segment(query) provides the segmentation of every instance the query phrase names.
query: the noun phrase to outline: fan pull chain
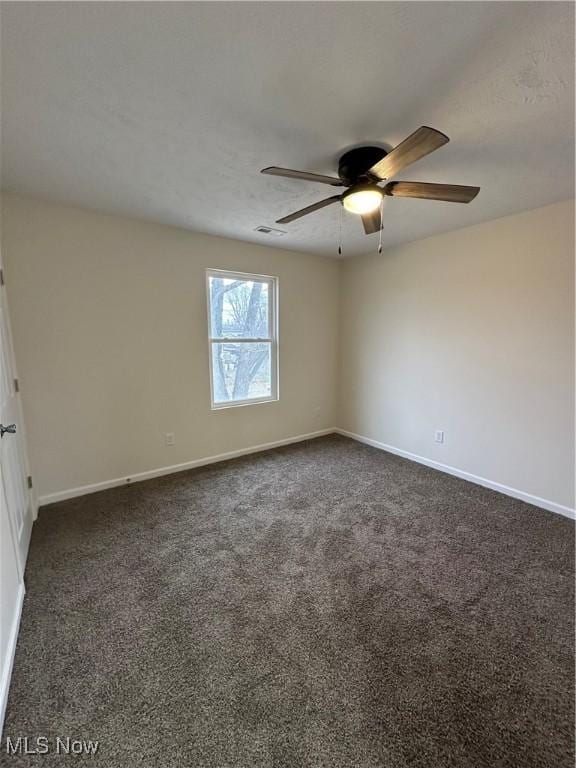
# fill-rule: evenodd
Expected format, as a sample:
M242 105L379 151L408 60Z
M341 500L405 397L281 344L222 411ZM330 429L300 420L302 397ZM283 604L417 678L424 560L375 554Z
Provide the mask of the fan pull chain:
M382 254L382 240L383 218L383 207L384 199L383 196L381 201L380 208L380 218L379 237L378 254Z
M339 234L338 249L338 253L341 257L342 253L342 227L343 207L341 203L340 207L339 220Z

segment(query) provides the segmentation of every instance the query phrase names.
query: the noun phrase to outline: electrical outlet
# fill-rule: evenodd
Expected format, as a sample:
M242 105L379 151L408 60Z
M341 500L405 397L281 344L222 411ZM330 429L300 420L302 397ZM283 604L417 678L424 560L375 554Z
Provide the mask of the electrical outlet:
M444 442L444 431L440 430L436 430L434 433L434 440L436 443L440 443L440 444Z
M175 434L173 433L166 433L165 436L165 444L168 446L173 446L175 443Z

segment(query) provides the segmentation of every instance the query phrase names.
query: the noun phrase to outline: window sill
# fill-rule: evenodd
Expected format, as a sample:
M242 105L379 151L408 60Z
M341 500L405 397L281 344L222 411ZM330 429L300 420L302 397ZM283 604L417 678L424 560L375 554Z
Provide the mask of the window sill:
M269 398L248 399L250 400L227 401L220 403L212 403L211 410L215 411L225 409L239 407L277 402L279 401L279 397L267 397Z

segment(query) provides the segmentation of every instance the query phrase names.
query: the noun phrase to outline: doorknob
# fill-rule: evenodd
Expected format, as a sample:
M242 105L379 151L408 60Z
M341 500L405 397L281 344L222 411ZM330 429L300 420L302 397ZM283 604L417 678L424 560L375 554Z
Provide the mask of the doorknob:
M14 434L16 433L16 424L12 424L7 426L0 424L0 438L4 436L5 433Z

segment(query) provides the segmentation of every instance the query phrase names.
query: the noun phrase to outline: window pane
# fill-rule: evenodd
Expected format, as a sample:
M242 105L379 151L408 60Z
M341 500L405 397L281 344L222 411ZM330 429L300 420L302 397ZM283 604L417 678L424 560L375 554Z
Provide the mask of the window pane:
M214 402L219 403L270 397L272 392L271 375L271 344L267 342L249 343L212 343L213 363L212 367Z
M265 282L249 280L239 280L231 278L222 278L210 276L211 338L266 338L270 337L268 310L269 292L269 284Z

